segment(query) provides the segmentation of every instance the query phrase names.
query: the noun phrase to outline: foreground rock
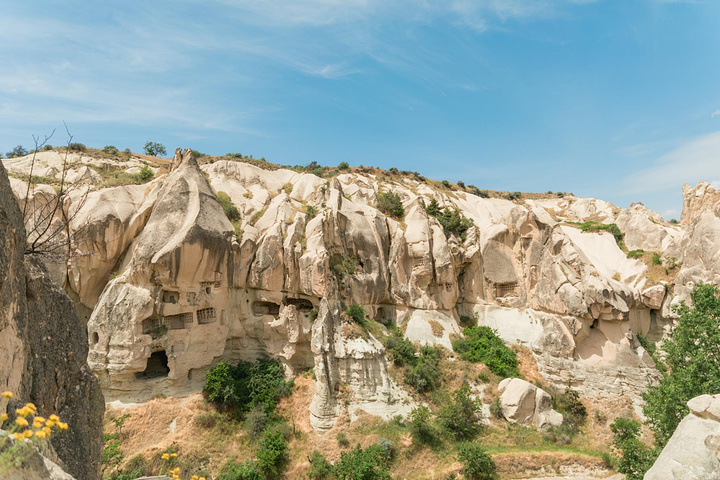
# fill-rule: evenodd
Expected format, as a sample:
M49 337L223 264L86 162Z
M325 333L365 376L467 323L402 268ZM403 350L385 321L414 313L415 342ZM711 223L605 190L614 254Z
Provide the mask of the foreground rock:
M524 425L533 425L539 429L546 429L553 426L560 426L563 421L563 416L552 408L552 398L548 393L524 380L516 378L507 378L500 382L498 389L501 393L500 400L500 406L503 417L509 422Z
M0 164L0 391L10 390L16 394L8 409L11 414L19 403L34 402L41 415L57 414L69 424L69 430L51 439L51 444L65 469L79 480L96 480L100 474L100 457L103 443L102 424L104 401L97 380L87 366L88 339L84 325L79 319L73 303L61 289L50 280L47 270L39 259L24 256L25 236L22 218L8 181L4 168Z
M645 475L644 480L701 480L720 479L720 394L715 395L704 395L694 398L687 403L691 411L680 423L653 466Z

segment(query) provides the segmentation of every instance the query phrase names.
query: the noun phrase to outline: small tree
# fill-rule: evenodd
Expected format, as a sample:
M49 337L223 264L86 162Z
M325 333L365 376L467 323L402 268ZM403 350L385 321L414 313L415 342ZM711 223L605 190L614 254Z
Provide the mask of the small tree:
M636 421L618 417L610 427L614 435L613 445L619 453L618 471L626 475L627 480L642 480L644 474L651 468L658 453L646 446L639 438L640 434L640 424Z
M477 435L482 427L482 418L481 401L471 397L470 387L465 383L462 387L453 394L453 402L441 410L440 418L443 428L456 439L461 440L467 440Z
M28 154L28 152L23 146L19 145L9 152L6 153L6 158L10 159L11 158L19 157L24 156Z
M469 443L465 443L460 446L458 450L458 459L464 465L461 471L465 479L474 480L492 480L497 478L496 471L496 466L493 460L484 450L481 446Z
M166 155L166 150L163 144L155 142L148 141L144 146L144 151L146 155L154 156L156 157L160 155Z
M385 214L398 219L402 218L404 214L404 208L400 196L393 192L382 192L378 194L378 209Z

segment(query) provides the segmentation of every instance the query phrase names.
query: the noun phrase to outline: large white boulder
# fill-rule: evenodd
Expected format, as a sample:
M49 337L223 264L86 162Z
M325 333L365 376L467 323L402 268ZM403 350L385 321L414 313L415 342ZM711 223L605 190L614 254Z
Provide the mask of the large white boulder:
M563 416L552 408L552 398L548 393L524 380L516 378L507 378L499 383L500 397L500 405L503 416L508 422L524 425L533 425L539 429L544 429L562 424Z

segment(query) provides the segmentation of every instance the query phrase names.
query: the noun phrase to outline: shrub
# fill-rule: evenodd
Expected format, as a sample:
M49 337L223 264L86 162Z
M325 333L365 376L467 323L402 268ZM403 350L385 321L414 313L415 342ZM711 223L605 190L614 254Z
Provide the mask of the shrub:
M378 210L394 218L401 219L404 215L404 208L400 196L393 192L382 192L378 194Z
M113 155L117 155L120 153L117 147L111 145L107 145L101 150L105 153Z
M197 416L194 421L194 424L200 428L209 429L213 428L217 424L217 420L218 414L214 412L205 412Z
M48 151L53 150L53 146L49 144L47 144L41 149L44 151ZM676 222L677 224L677 221Z
M456 183L461 189L465 190L466 186L465 186L464 182L460 181L457 181Z
M284 380L284 368L278 359L260 359L253 363L241 361L234 367L224 361L218 363L206 374L206 381L203 391L209 400L226 407L233 408L242 413L259 406L267 415L273 414L279 399L289 394L293 383Z
M338 432L336 436L336 439L338 443L341 447L348 447L350 444L349 440L344 432Z
M130 149L128 148L127 148L123 150L123 153L130 155L132 153Z
M515 352L506 346L505 344L490 327L484 326L476 326L463 329L464 337L454 341L452 345L454 350L464 359L471 362L486 364L492 373L502 377L519 377L518 363Z
M142 183L144 183L152 179L155 175L151 168L147 165L144 165L141 169L141 170L137 175L138 180Z
M334 472L332 464L318 451L314 451L309 458L310 467L307 472L307 475L310 480L330 480L334 478Z
M615 223L607 224L601 224L597 222L593 221L589 221L581 223L573 222L568 222L574 225L580 226L582 232L595 232L606 231L612 234L619 246L621 245L624 238L624 234Z
M439 365L440 359L440 351L438 347L426 345L421 347L419 356L412 367L406 373L405 378L405 382L419 392L424 392L433 390L439 386L442 372Z
M166 151L165 146L161 144L156 142L148 141L144 146L144 151L146 155L153 156L166 155Z
M358 261L354 256L339 254L335 254L330 257L329 267L332 273L337 277L341 279L347 274L353 275L356 270Z
M26 155L29 153L28 152L23 146L19 145L9 152L5 154L8 159L17 157L21 157Z
M239 221L241 217L240 213L233 203L229 195L224 192L217 192L216 196L227 218L232 222Z
M449 181L445 180L444 179L441 183L445 188L452 189L452 186Z
M465 217L459 210L446 207L441 210L438 201L433 198L430 203L426 206L422 203L428 215L435 217L439 222L443 228L446 235L457 235L463 240L465 239L467 230L473 225L473 221Z
M661 255L659 252L655 252L652 254L651 261L653 265L662 265L662 260Z
M413 442L421 444L431 444L435 442L437 437L437 432L431 423L432 419L432 415L429 409L423 405L413 409L409 415L409 429L413 437Z
M83 144L82 143L74 142L75 143L70 143L67 148L71 151L76 151L85 152L87 147Z
M317 212L316 207L315 207L312 205L306 205L305 209L305 213L309 218L313 218L316 216Z
M359 444L349 452L342 452L340 460L334 465L335 474L338 480L390 480L391 477L388 471L389 464L389 460L386 456L386 449L379 445L373 445L363 450Z
M263 473L265 479L270 479L281 478L283 472L288 459L288 447L286 441L281 432L274 430L266 430L260 443L260 447L256 453L258 469Z
M512 201L521 199L522 197L522 193L520 192L511 192L506 195L506 197L507 199Z
M478 196L482 198L489 198L489 191L487 190L482 190L477 187L471 184L468 188L472 194Z
M459 446L457 457L459 461L463 463L463 467L461 471L465 479L474 480L491 480L497 478L496 471L496 465L490 456L486 453L482 447L472 444L466 443Z
M496 397L493 402L490 406L490 414L494 417L498 419L503 419L504 417L502 411L500 397Z
M349 317L356 323L361 324L359 325L364 325L365 323L366 314L364 308L360 305L355 303L351 303L345 313Z
M632 250L627 253L627 258L632 259L638 259L643 257L645 253L643 249L638 249L636 250Z
M453 401L440 411L440 419L443 429L457 440L464 440L469 439L477 435L482 427L482 417L481 404L480 400L472 399L470 388L466 383L459 389L453 393Z
M652 465L658 453L648 447L639 439L640 433L640 425L637 421L621 418L617 418L610 427L614 435L613 444L619 455L618 468L619 472L625 474L628 480L642 480L643 476Z
M245 420L245 428L248 434L253 438L258 437L265 429L268 425L269 421L268 413L261 407L256 404L248 413Z
M391 167L389 170L390 173L393 174L398 174L399 172L399 170L395 167Z
M587 412L586 408L579 398L579 394L568 386L563 393L555 395L553 398L553 407L559 412L563 414L565 421L569 421L573 425L580 425L584 424L587 418Z
M221 469L217 478L219 480L265 480L260 470L256 461L250 461L250 460L242 463L230 462L226 463Z
M417 358L415 357L416 349L415 345L408 339L396 328L385 338L384 343L385 348L391 355L394 364L398 366L409 365L413 365L417 363Z
M337 168L340 170L346 170L350 168L349 163L344 161L340 163Z

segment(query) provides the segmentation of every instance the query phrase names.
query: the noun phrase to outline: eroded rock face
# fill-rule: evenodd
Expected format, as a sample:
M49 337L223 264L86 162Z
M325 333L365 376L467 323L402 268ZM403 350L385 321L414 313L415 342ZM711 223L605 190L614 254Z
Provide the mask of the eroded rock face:
M188 151L177 152L168 173L145 185L91 191L73 229L84 232L69 265L66 288L91 316L88 326L91 347L89 361L110 399L142 400L156 394L179 395L200 389L206 370L221 358L250 360L266 355L282 359L290 376L313 366L319 382L312 412L315 426L326 429L343 410L338 384L349 391L350 416L356 408L379 413L397 411L399 397L388 379L382 346L373 338L351 338L343 325L340 305L361 304L370 318L386 325L396 324L413 341L451 346L451 339L460 332L458 320L491 326L508 342L525 344L532 350L542 374L559 388L571 383L584 394L637 395L659 376L650 358L635 339L635 332L660 338L672 320L671 306L694 281L711 279L716 268L716 217L704 207L689 230L671 225L639 203L624 211L604 201L570 196L513 202L497 198L482 198L463 191L438 190L419 180L368 170L340 174L328 180L311 174L224 160L199 166ZM590 221L621 224L632 247L663 250L684 261L678 289L650 283L644 262L628 258L610 233L586 233L568 222ZM421 207L432 199L461 213L475 223L463 237L445 233L439 222ZM377 210L378 194L390 190L401 197L406 214L398 221ZM231 225L214 193L226 193L238 211L239 219ZM20 199L22 181L13 189Z
M14 392L15 396L8 409L10 413L21 402L34 402L42 415L57 414L70 425L68 431L51 438L51 445L67 471L77 479L94 480L100 476L100 457L103 444L102 421L104 402L97 380L87 366L88 339L83 323L78 317L73 303L51 279L47 270L40 259L24 255L25 234L21 213L13 197L4 167L0 164L0 313L0 389Z
M652 467L645 475L644 480L703 480L720 478L720 395L704 395L694 398L687 403L691 411L680 423Z
M539 429L546 429L552 426L560 426L563 421L563 416L552 408L552 398L548 393L524 380L516 378L508 378L501 381L498 388L501 393L500 400L500 405L503 416L508 422L524 425L533 425Z

